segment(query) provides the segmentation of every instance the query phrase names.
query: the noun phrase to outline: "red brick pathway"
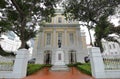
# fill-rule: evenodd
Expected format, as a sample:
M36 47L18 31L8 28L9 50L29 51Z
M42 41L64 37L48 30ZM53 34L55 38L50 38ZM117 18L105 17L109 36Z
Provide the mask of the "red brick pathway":
M47 68L45 68L32 75L28 76L22 79L94 79L94 78L88 75L84 74L80 72L75 68L71 68L70 71L49 71L49 69Z

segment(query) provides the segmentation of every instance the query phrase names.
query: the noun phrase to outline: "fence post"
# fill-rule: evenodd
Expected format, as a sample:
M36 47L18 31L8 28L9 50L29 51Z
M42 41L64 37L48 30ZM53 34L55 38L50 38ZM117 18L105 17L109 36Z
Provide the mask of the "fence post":
M16 78L22 78L26 76L27 66L28 59L29 51L26 49L19 49L17 52L17 53L14 65L13 70L14 75L15 73Z
M92 72L92 74L96 79L101 78L105 78L105 73L103 60L100 50L98 47L91 47L90 49L89 47L90 60Z

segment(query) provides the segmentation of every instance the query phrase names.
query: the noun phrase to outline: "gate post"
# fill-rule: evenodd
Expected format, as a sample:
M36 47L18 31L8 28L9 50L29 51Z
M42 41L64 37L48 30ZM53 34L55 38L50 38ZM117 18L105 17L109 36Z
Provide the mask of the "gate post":
M91 66L92 74L96 79L101 78L105 78L105 74L104 67L103 59L101 54L100 49L99 47L91 47L93 48L89 48L90 60Z
M28 61L29 51L26 49L19 49L17 52L17 53L14 65L13 70L14 75L15 73L16 78L22 78L26 76L27 68Z

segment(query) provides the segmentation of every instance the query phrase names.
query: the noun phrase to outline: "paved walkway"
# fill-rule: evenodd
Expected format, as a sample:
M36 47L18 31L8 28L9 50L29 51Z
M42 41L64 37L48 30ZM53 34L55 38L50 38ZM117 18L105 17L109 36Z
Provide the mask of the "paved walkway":
M80 72L75 68L71 68L70 71L49 71L49 69L47 68L45 68L41 70L34 74L24 78L22 79L94 79L94 78L88 75L84 74Z

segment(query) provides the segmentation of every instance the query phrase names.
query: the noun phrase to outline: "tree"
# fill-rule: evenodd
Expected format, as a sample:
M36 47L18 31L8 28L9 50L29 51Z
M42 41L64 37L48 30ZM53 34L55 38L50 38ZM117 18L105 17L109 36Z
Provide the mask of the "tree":
M113 26L113 24L109 22L107 16L102 16L99 21L99 25L98 23L94 29L95 29L95 46L100 47L101 52L103 52L103 49L101 41L103 38L105 39L109 37L110 32L110 28L114 27Z
M50 17L54 16L54 7L55 7L57 2L59 1L57 0L1 0L0 3L0 11L2 15L0 19L0 28L1 32L3 29L4 31L9 30L13 31L17 36L19 36L22 43L21 46L21 48L25 48L26 43L29 39L34 37L38 31L36 30L36 26L37 24L42 22L43 18L45 20L46 18L50 18Z
M75 19L79 21L91 23L90 22L96 23L94 24L99 24L99 21L101 17L105 15L105 16L109 16L114 14L115 12L115 8L118 7L119 3L120 5L120 0L70 0L65 2L67 3L65 4L63 4L65 9L64 15L65 15L67 19Z

